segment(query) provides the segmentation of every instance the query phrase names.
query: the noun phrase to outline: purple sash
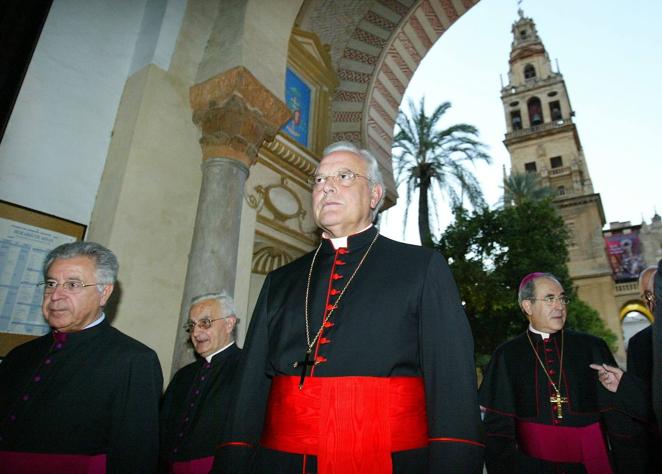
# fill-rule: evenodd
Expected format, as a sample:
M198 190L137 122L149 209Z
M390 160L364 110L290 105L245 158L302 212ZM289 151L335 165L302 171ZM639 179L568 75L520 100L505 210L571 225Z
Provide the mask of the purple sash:
M90 455L60 454L0 451L0 463L2 474L41 474L45 473L54 474L106 474L106 454Z
M517 438L520 449L529 456L551 462L582 463L589 474L611 474L612 471L603 434L599 422L583 427L564 427L517 421Z

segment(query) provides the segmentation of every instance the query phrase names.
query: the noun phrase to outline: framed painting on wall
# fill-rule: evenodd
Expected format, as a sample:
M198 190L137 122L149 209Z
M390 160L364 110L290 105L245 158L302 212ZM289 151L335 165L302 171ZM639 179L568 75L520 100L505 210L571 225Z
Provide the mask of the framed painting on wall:
M311 110L312 89L306 82L289 67L286 69L285 92L286 103L292 114L292 119L285 125L283 129L287 135L303 146L308 147L309 141Z

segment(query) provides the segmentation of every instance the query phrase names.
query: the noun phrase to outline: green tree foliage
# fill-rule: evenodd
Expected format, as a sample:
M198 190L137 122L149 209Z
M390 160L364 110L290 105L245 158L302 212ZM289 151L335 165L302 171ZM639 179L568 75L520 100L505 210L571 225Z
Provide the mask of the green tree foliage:
M465 200L475 207L484 205L484 198L478 181L472 172L467 169L464 165L480 160L490 163L492 158L484 151L484 145L478 141L478 131L474 126L463 123L440 129L439 122L451 106L450 102L445 102L440 105L428 116L425 112L424 98L421 98L418 108L413 101L409 101L409 114L400 111L396 121L398 130L394 138L394 165L397 184L406 183L406 207L404 221L406 226L409 208L414 195L418 190L418 225L422 246L433 247L432 231L430 225L430 203L435 211L437 210L435 195L446 196L453 207L461 205Z
M549 200L537 201L525 201L517 206L493 210L485 208L470 212L459 207L454 210L455 222L445 230L437 248L448 260L458 285L474 335L478 365L484 365L492 353L500 344L522 332L527 326L528 322L517 303L518 284L523 276L534 271L543 271L555 274L560 280L571 300L569 305L567 327L601 336L615 350L616 336L605 327L597 312L577 298L568 273L567 264L568 255L566 246L567 232L562 219L557 213Z
M506 206L517 206L526 201L538 201L553 197L554 191L548 186L543 186L537 174L528 172L522 173L513 172L508 177L504 179L503 188L504 192L503 203Z

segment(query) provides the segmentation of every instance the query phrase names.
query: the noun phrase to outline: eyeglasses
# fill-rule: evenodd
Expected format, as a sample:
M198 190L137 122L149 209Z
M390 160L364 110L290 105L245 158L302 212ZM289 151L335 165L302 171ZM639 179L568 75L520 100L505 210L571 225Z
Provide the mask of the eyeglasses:
M317 174L313 175L308 178L308 183L314 187L319 188L325 185L328 179L332 179L338 182L344 187L348 187L353 184L357 177L363 178L372 183L372 180L368 177L347 169L341 169L330 175Z
M50 294L55 292L58 287L62 287L63 291L72 294L77 294L81 292L84 288L98 285L101 283L97 283L85 284L84 282L76 280L68 280L59 284L56 280L46 280L46 281L38 283L37 284L38 287L43 288L44 294Z
M227 315L226 317L216 318L218 319L203 318L197 321L198 322L189 320L183 327L188 333L192 333L196 325L202 329L209 329L215 321L227 319Z
M570 298L566 296L560 295L562 296L547 296L543 298L530 298L531 301L542 301L545 305L550 306L551 306L557 301L562 305L564 306L568 304L570 300Z

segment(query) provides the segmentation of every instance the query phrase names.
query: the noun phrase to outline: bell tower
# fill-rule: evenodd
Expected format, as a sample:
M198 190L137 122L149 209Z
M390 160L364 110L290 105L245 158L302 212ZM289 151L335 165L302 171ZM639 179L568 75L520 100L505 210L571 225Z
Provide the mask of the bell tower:
M512 26L513 37L509 61L508 85L503 86L501 93L507 131L503 142L511 156L511 173L536 173L541 185L550 187L555 193L554 202L570 233L568 244L569 256L568 269L580 297L598 311L607 325L616 335L622 336L610 265L605 254L602 229L606 221L600 195L594 191L577 128L573 120L575 116L564 79L558 68L554 69L533 20L525 17L521 8L518 12L519 17Z

